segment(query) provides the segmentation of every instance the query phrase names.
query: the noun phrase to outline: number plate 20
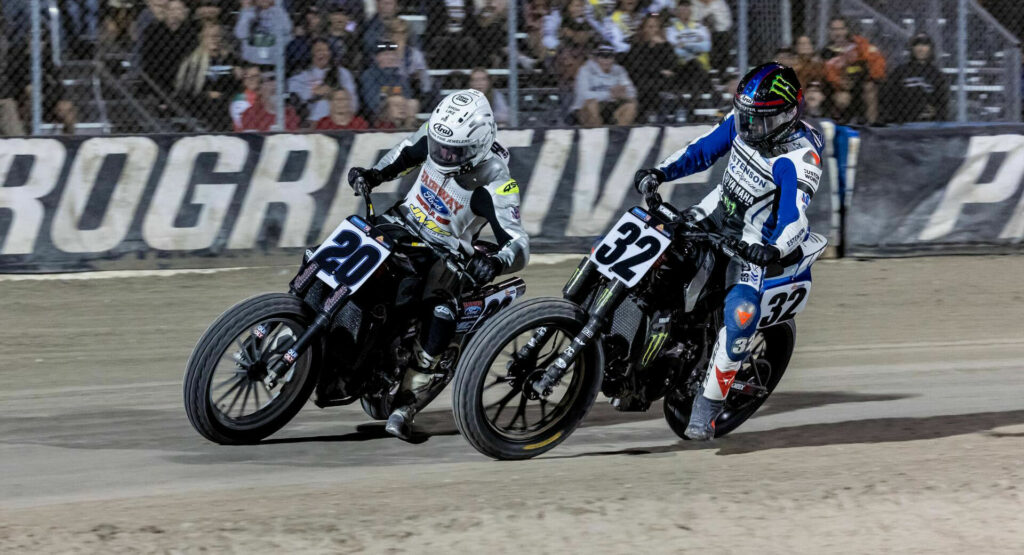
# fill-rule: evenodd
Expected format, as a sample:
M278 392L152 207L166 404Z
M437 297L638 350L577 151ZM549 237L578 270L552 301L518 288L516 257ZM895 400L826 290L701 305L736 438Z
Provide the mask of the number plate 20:
M352 293L356 291L371 275L390 254L391 246L387 238L358 216L351 216L340 224L313 254L313 258L321 267L316 276L335 290L340 285L346 285Z
M669 246L670 240L666 232L649 225L650 216L640 208L635 208L624 214L596 248L591 259L602 274L609 278L623 281L627 287L632 287L644 277L658 258Z
M811 281L797 281L767 289L762 296L760 311L761 318L759 322L759 327L764 328L793 318L805 308L811 285Z

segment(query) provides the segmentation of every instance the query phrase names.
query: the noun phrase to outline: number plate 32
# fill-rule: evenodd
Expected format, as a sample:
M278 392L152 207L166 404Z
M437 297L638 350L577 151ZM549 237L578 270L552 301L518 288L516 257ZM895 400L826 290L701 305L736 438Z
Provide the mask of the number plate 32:
M811 281L796 281L766 289L762 296L760 311L761 317L758 327L763 328L792 319L805 308L811 285Z
M652 218L646 211L636 206L621 217L621 218L595 249L591 259L602 274L609 278L623 281L627 287L633 287L646 275L660 255L665 251L671 242L667 231L649 225Z
M386 237L358 216L350 216L337 227L328 239L324 241L314 253L313 258L320 266L317 277L334 289L344 284L352 294L363 284L390 254L391 244Z

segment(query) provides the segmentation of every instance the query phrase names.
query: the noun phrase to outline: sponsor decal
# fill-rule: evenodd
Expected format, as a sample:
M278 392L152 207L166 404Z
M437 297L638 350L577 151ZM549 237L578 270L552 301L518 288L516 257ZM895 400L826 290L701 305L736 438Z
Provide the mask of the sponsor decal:
M454 134L452 130L447 126L441 123L435 123L432 127L435 132L439 135L446 138L450 137Z
M716 364L715 369L715 376L723 396L727 395L737 372L736 370L722 372Z
M424 206L436 214L444 216L449 216L451 213L446 205L434 192L423 185L421 185L419 198L424 205Z
M457 214L464 208L464 204L460 202L447 190L430 177L425 170L420 173L421 191L421 195L425 189L433 193L440 208L432 201L424 206L430 208L443 215Z
M736 308L735 313L736 321L741 328L746 328L752 320L755 310L754 306L750 302L745 302Z
M474 317L478 316L482 313L483 309L483 304L479 301L475 301L475 302L464 304L463 309L464 316L469 317Z
M498 195L506 195L517 194L521 191L519 191L518 183L513 179L511 179L498 189Z
M820 157L817 153L812 150L808 150L803 157L803 161L816 167L821 167L821 162Z
M452 103L457 106L465 106L469 105L472 101L472 97L465 93L461 93L455 95L452 99Z
M410 206L411 213L416 221L422 225L429 231L438 235L447 237L452 236L450 232L440 227L438 223L432 219L418 207L414 206Z
M511 214L514 221L519 222L520 220L520 210L518 206L514 206L510 208L510 210Z
M788 102L796 102L796 88L786 80L780 74L775 76L769 90L777 94Z

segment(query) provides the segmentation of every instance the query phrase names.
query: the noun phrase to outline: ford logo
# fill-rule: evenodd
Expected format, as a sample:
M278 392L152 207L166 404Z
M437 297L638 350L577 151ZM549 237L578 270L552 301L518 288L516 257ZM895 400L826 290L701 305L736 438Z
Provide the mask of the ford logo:
M450 137L453 135L453 131L448 127L440 123L435 123L433 127L434 131L438 134L444 137Z
M452 99L453 104L460 106L466 106L472 102L472 98L467 95L463 94L456 94Z
M450 213L447 207L434 192L422 185L420 187L420 194L433 211L443 216L448 216Z
M479 305L473 305L465 308L464 314L468 317L474 317L479 315L482 311L482 307Z

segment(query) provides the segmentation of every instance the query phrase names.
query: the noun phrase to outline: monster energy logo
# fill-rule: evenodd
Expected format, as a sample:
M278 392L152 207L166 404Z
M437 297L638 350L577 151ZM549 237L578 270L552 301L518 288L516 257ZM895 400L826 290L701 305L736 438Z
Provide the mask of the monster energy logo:
M653 356L657 354L662 346L667 335L664 331L656 334L654 334L651 338L642 360L642 365L645 366L649 363Z
M794 102L796 99L793 86L780 75L776 75L773 80L770 88L770 92L773 92L779 95L788 102Z
M722 204L725 209L727 215L734 215L736 211L737 207L736 202L727 196L723 196L721 200Z

